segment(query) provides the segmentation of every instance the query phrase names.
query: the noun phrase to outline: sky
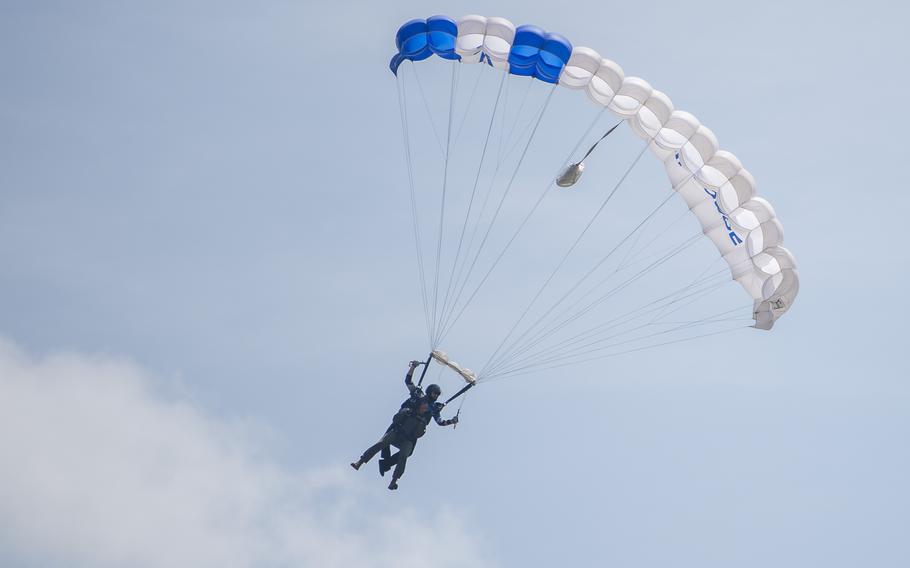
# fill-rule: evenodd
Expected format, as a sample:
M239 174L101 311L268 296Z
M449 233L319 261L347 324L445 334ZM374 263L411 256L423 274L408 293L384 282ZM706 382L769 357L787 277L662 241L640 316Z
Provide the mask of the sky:
M905 7L874 1L842 6L819 2L560 3L494 2L3 2L0 14L0 565L13 567L204 566L538 566L567 565L719 567L909 565L910 391L904 324L910 263L900 219L910 204L903 182L907 101ZM369 466L355 473L347 464L381 435L406 392L400 381L410 359L426 357L427 345L416 267L395 77L387 69L399 24L436 13L501 15L516 23L535 23L593 48L670 95L676 107L692 112L741 158L780 217L800 269L801 292L790 312L768 333L752 330L479 385L465 401L458 429L433 427L420 442L397 493ZM482 312L466 343L494 343L495 312ZM582 94L561 90L553 104L590 106ZM556 223L535 233L543 241L563 235ZM522 281L521 265L506 265L503 280Z

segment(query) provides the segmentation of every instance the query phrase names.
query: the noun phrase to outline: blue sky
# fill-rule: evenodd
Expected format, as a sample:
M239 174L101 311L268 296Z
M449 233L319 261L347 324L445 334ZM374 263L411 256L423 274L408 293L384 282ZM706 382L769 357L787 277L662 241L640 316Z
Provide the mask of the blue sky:
M628 566L904 566L908 563L910 391L904 327L909 259L900 220L910 201L903 187L906 80L905 10L889 4L659 2L642 5L431 2L361 3L80 3L3 2L0 11L0 552L3 566L411 566L431 555L442 566L550 566L556 563ZM771 333L748 332L484 385L470 394L457 430L433 428L419 446L398 493L389 493L372 468L355 474L345 465L379 435L405 392L399 381L409 359L426 355L426 341L415 269L395 81L386 66L399 23L435 13L497 15L554 29L620 63L629 75L642 76L708 125L756 177L760 193L774 204L800 268L801 292L794 307Z

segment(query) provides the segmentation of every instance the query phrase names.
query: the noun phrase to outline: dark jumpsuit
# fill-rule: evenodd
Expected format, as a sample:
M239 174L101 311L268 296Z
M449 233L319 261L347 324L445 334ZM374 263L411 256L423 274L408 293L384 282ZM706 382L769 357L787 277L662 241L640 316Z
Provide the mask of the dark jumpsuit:
M413 384L412 378L413 370L409 370L405 378L405 383L410 393L409 398L403 402L400 409L393 419L393 422L379 441L364 452L359 460L366 464L378 451L383 450L383 457L388 456L390 445L394 445L400 450L395 455L387 458L391 463L395 463L394 479L398 479L403 475L408 458L412 453L417 439L423 435L431 418L435 420L438 425L445 426L454 423L450 420L441 420L440 413L445 404L432 401L429 396L425 395L420 387ZM426 404L426 410L420 413L420 408Z

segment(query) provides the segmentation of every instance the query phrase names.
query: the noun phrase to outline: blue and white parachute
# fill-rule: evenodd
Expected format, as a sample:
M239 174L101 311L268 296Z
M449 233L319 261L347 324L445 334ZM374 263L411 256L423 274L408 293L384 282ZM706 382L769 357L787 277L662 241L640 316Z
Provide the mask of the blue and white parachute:
M440 183L428 184L415 180L415 118L403 116L412 200L432 184L436 192L441 184L443 215L457 190L453 178L456 141L460 138L459 111L467 115L476 104L478 79L469 102L458 94L460 64L479 63L501 75L499 82L492 81L489 101L497 91L488 129L482 124L470 146L483 149L476 175L466 175L463 192L470 195L465 223L448 224L439 218L439 247L421 245L428 229L419 225L424 216L414 201L415 232L431 348L435 349L451 328L453 314L462 314L454 299L469 261L458 261L470 230L468 221L474 214L482 235L486 229L474 201L480 179L501 175L488 172L492 144L508 148L514 132L522 132L521 108L510 131L504 114L518 106L517 102L503 103L503 81L512 76L586 93L591 102L627 124L630 130L662 163L673 192L679 195L705 238L709 240L726 264L725 277L739 283L751 299L751 327L768 330L791 307L800 287L794 257L783 245L783 228L770 203L757 195L755 179L733 153L721 149L716 136L693 115L674 107L669 97L641 78L626 75L620 65L590 48L573 46L567 38L533 25L515 25L505 18L471 15L455 20L442 15L408 21L398 31L390 67L404 90L399 99L404 114L421 95L442 156ZM585 298L571 310L561 293L556 297L561 307L549 311L523 334L517 323L477 377L481 379L588 359L593 356L615 354L622 344L634 348L649 346L636 324L628 326L635 329L639 343L619 343L615 335L606 340L589 303ZM426 98L431 86L421 79L417 67L434 56L455 65L449 82L442 81L439 98L450 107L434 117ZM641 306L663 305L663 314L675 310L695 287L687 278L665 297L662 292ZM444 256L443 232L448 243L459 242L450 279L440 275L440 256ZM625 255L644 253L642 235L634 233L620 244L629 248ZM533 138L542 118L531 113L525 131ZM411 62L415 74L409 85L402 85L401 72ZM547 329L568 334L547 345ZM558 270L566 265L566 257L556 256ZM565 330L571 325L582 326L577 335ZM593 317L588 328L578 322L584 317ZM607 186L607 202L618 188ZM613 255L613 244L603 244L603 249ZM578 240L570 248L570 254L581 248ZM552 286L552 276L544 279L544 287ZM598 298L592 287L585 297ZM653 222L650 216L635 231ZM582 291L567 285L568 294ZM519 319L527 323L527 310ZM436 277L429 278L435 263ZM513 173L506 194L516 178ZM531 304L540 301L538 292Z

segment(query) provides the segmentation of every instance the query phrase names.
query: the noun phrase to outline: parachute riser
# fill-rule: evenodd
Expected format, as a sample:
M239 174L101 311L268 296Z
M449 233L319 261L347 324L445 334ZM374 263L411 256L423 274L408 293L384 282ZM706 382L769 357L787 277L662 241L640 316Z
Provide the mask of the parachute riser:
M465 393L470 389L475 386L476 382L470 382L464 387L452 396L447 400L446 400L444 404L447 405L454 400ZM460 409L459 412L460 414Z
M418 383L418 387L421 386L427 371L430 363L433 358L433 354L431 353L423 364L423 369L420 377Z

